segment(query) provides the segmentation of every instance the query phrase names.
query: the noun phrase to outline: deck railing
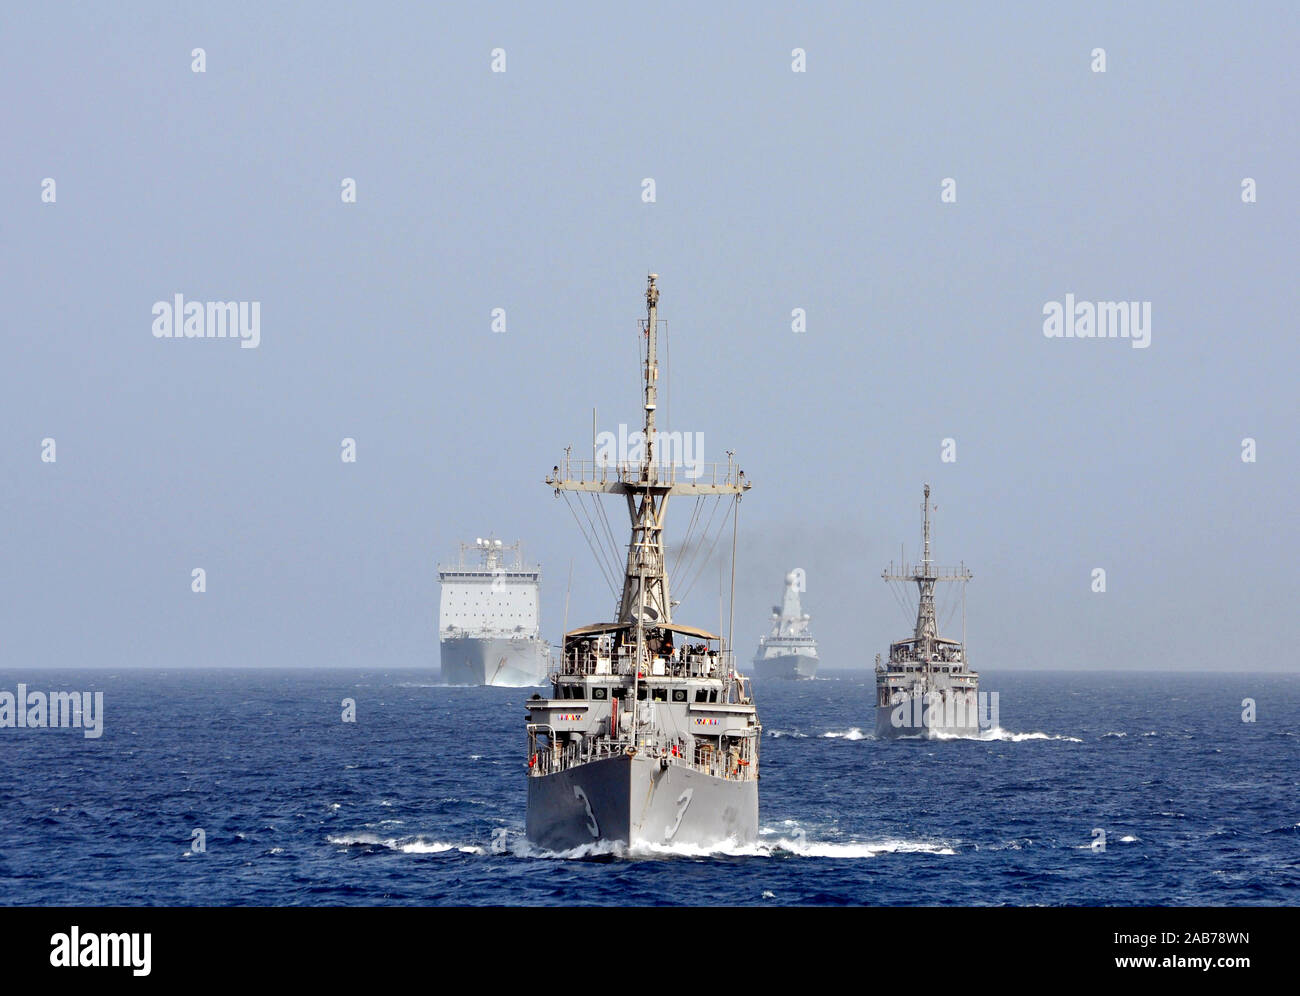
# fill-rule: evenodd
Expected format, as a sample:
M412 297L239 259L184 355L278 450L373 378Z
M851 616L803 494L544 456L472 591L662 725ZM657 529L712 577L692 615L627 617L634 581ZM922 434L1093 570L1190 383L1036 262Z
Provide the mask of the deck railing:
M633 752L657 760L686 767L727 780L748 781L757 778L757 743L761 730L752 738L734 738L727 749L720 750L710 742L696 744L693 751L684 739L649 740L642 736L636 744L629 740L598 737L587 739L581 752L575 742L557 741L552 728L546 724L529 724L528 768L530 777L539 777L556 773L587 763ZM539 734L547 740L539 742Z

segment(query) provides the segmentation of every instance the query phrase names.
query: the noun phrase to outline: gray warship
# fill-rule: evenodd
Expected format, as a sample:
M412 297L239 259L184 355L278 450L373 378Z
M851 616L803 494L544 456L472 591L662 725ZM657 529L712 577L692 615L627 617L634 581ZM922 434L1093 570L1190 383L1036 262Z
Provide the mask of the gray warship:
M969 583L973 575L963 565L957 568L938 568L931 561L930 486L925 484L923 508L923 558L920 564L895 568L892 563L881 575L888 582L916 582L919 592L917 618L913 635L890 644L887 662L876 657L876 738L882 739L906 736L932 738L948 736L974 737L980 733L977 707L979 673L969 670L964 639L964 593L963 598L963 640L954 640L938 636L935 606L935 584L941 582Z
M772 631L760 640L759 648L753 660L755 678L811 679L815 677L819 661L816 642L809 632L809 615L803 612L799 594L804 576L802 569L795 569L786 575L782 605L772 607Z
M521 543L505 546L501 540L477 538L474 544L461 543L458 563L439 567L438 578L442 586L439 615L441 678L445 684L526 687L542 685L548 672L549 648L540 635L538 593L540 569L525 562Z
M647 317L640 327L643 340L644 444L639 460L600 461L577 461L567 455L546 479L557 496L587 498L599 509L601 494L622 496L631 518L631 539L615 566L622 576L616 619L566 631L560 659L552 674L549 698L535 695L527 703L527 839L540 847L558 851L596 844L711 846L731 841L744 845L757 841L760 726L749 679L737 672L729 639L673 620L663 530L668 498L687 497L728 505L732 524L732 582L734 623L735 512L750 483L733 463L693 467L661 466L661 435L656 430L658 366L657 275L650 274L646 293Z

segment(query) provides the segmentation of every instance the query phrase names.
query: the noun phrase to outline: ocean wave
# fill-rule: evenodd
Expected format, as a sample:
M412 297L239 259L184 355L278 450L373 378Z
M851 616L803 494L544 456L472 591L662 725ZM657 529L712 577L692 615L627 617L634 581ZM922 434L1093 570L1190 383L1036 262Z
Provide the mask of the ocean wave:
M882 854L905 853L925 853L939 855L955 855L955 851L948 845L929 842L889 839L877 842L840 842L811 840L801 836L741 844L731 841L708 846L685 844L660 844L650 843L634 845L628 852L631 857L692 858L724 856L766 858L779 857L849 859L868 859Z
M856 727L853 727L846 731L828 731L820 735L822 738L843 739L853 741L868 739L875 739L874 734L864 734L862 730Z
M1082 743L1081 739L1065 735L1058 735L1039 732L1019 733L996 727L989 730L982 730L975 736L933 730L926 733L905 735L896 738L902 740L934 740L941 741L964 740L990 742L1020 742L1036 740L1049 740Z
M977 739L992 741L1021 742L1035 740L1046 740L1082 743L1082 739L1070 736L1051 734L1040 732L1018 733L996 727L991 730L983 731Z
M982 845L977 844L973 845L975 851L990 851L1013 850L1019 851L1033 845L1033 839L1029 838L1016 838L999 843Z
M914 853L949 856L957 854L952 845L942 842L890 838L869 842L850 841L844 842L812 839L800 829L797 821L786 819L779 828L763 827L760 832L763 840L742 844L733 838L710 845L640 842L629 847L623 842L598 842L561 852L544 851L521 838L508 845L510 852L518 856L572 859L609 856L631 859L692 859L720 857L867 859L883 854Z
M443 841L431 840L422 837L384 838L374 834L364 834L330 836L326 838L329 843L347 847L383 848L403 853L436 854L457 851L461 853L483 853L483 848L471 845L467 846Z
M1123 738L1127 737L1127 732L1107 732L1099 739L1114 738Z
M1074 845L1073 849L1079 850L1104 851L1105 849L1100 840L1095 840L1089 843ZM1140 838L1132 834L1113 839L1115 843L1131 843L1140 842Z
M770 730L767 735L776 738L781 738L785 737L792 738L808 738L808 734L797 731L775 730Z
M693 859L724 857L747 858L822 858L847 860L872 858L882 854L914 853L950 856L957 852L946 843L890 839L874 842L840 842L811 840L798 835L742 844L732 839L709 845L639 842L630 846L624 842L601 840L558 851L540 847L522 837L498 841L488 846L458 844L420 837L388 838L364 833L326 837L329 843L347 847L379 848L409 854L436 854L452 852L480 855L501 855L523 859L578 861L599 859L648 860Z

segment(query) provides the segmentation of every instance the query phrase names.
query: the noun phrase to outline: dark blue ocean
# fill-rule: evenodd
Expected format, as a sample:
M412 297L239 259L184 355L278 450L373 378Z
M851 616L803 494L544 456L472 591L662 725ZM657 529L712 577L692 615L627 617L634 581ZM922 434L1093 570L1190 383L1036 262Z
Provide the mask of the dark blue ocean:
M69 729L0 729L0 902L7 904L413 904L1296 904L1300 891L1300 676L1257 675L984 672L981 689L999 692L1000 732L983 740L877 742L871 738L873 697L867 674L840 674L806 683L755 682L764 735L760 808L763 844L738 853L586 856L537 854L523 839L525 794L524 701L533 690L440 688L433 671L0 671L0 690L103 690L106 727L100 740ZM356 699L357 722L341 722L343 698ZM1257 721L1241 721L1245 698L1256 701ZM205 830L206 851L190 850L195 827Z

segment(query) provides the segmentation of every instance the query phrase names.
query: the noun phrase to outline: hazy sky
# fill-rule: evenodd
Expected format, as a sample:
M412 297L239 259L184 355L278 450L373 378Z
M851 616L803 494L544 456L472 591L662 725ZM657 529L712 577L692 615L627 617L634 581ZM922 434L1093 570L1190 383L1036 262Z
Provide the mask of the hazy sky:
M749 656L791 566L807 570L806 604L828 668L864 666L911 627L878 574L903 543L917 551L921 483L934 486L937 559L970 565L969 640L976 667L1295 668L1297 367L1297 13L1294 5L858 5L557 4L448 6L220 4L204 15L157 5L53 5L0 13L0 281L0 425L0 662L6 666L435 665L438 562L478 535L523 539L544 570L543 630L556 641L572 559L571 625L608 618L613 602L567 509L541 481L569 443L589 447L592 406L605 429L639 421L635 335L648 270L658 271L671 351L669 428L704 433L706 460L734 449L755 487L742 503L735 642ZM1151 343L1044 337L1043 306L1066 297L1151 302ZM189 300L261 302L260 346L219 339L155 339L152 306L181 293ZM717 623L717 582L704 579L676 615L681 622ZM670 541L690 516L685 502L669 518ZM1257 463L1242 462L1242 438L1257 440ZM943 178L956 180L957 202L940 202ZM506 309L507 332L492 333L492 309ZM807 332L791 332L793 308L806 309ZM193 568L207 571L207 592L191 592ZM343 438L356 439L356 463L340 460ZM1242 203L1245 177L1257 181L1257 203ZM491 72L492 49L506 50L506 72ZM356 204L341 200L343 178L356 180ZM806 50L806 73L791 71L793 48ZM956 440L956 463L941 461L943 439ZM57 462L42 462L43 439L55 439Z

